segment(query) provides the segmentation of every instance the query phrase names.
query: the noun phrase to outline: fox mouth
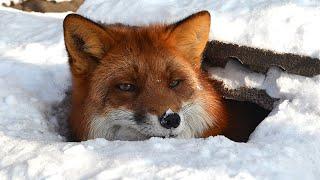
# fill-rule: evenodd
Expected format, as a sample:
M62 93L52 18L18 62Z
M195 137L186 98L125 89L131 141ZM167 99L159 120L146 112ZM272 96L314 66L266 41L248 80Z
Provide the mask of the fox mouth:
M126 125L128 129L129 128L144 136L148 139L152 137L167 138L175 138L179 137L179 134L181 134L183 130L181 122L180 127L176 128L172 127L173 128L169 128L163 127L160 123L158 116L150 114L145 114L142 122L139 118L138 120L134 118L130 120L134 123Z
M134 129L137 131L141 134L142 134L148 137L148 138L157 137L165 139L166 138L177 138L178 136L178 134L177 133L173 133L170 129L170 132L169 133L165 132L157 134L153 133L155 132L151 133L146 132L145 128L142 128L145 130Z
M170 128L164 127L160 122L157 116L152 114L148 114L141 120L137 120L136 115L131 111L124 109L116 109L109 112L106 115L94 118L91 123L90 138L105 138L109 140L127 140L131 141L140 140L144 140L148 139L152 137L167 138L188 138L197 137L203 130L207 128L208 122L211 118L205 111L200 103L190 103L183 106L179 113L181 118L181 122L179 126Z
M150 139L152 137L156 137L164 139L169 138L177 138L178 136L179 135L170 134L169 135L163 136L150 136Z
M176 135L171 134L167 136L159 136L164 139L167 138L176 138L178 136Z
M101 138L105 138L109 140L127 140L131 141L140 140L144 140L148 139L152 137L167 138L178 138L181 133L183 132L183 128L181 127L174 129L168 129L160 125L158 118L154 115L150 115L143 121L136 121L133 112L122 110L116 110L111 112L106 116L102 116L94 118L91 125L90 138L95 138L99 137Z
M146 128L142 128L142 129L134 127L124 127L120 128L116 128L118 129L114 131L114 135L112 139L115 140L127 140L132 141L141 140L145 140L149 139L153 137L161 138L165 139L170 138L177 138L178 136L178 134L174 134L173 132L160 132L158 133L152 132L151 133L152 129L148 129L146 132Z

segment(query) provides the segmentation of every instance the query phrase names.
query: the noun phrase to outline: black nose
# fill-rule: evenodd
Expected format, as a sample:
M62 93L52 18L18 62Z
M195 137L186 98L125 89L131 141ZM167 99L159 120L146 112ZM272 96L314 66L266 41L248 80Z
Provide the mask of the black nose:
M159 118L160 124L164 127L168 129L175 128L177 128L179 125L181 120L179 114L175 113L172 113L167 115L165 114L161 117Z

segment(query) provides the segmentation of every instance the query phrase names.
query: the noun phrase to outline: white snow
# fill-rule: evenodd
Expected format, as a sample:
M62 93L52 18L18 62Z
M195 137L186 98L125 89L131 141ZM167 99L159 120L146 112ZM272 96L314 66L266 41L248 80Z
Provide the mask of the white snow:
M14 3L14 4L23 2L23 0L0 0L0 5L5 4L6 5L10 5L11 2Z
M320 50L319 46L320 38L319 34L320 26L319 20L320 18L320 1L316 0L230 0L226 1L220 0L215 1L211 0L185 0L181 1L177 0L173 0L165 2L161 0L156 0L152 1L146 0L137 0L133 2L124 0L97 0L93 1L87 1L79 8L78 13L95 20L105 23L113 23L118 22L131 25L145 25L155 23L172 23L200 10L208 10L212 17L210 39L212 39L244 45L268 49L280 52L287 52L312 56L320 59Z
M213 78L224 82L225 87L229 89L237 89L241 87L255 88L258 89L264 89L263 86L266 76L263 74L252 72L246 68L243 67L239 62L233 61L229 61L224 68L214 67L216 68L210 68L209 71L210 75L211 73L211 78Z
M0 179L115 179L119 178L140 179L270 179L318 179L320 175L320 86L320 75L310 78L287 74L273 68L265 75L251 72L234 63L229 63L225 69L217 68L211 70L214 77L223 79L230 88L237 88L245 85L266 90L270 95L281 99L270 114L257 128L250 138L249 143L235 143L222 136L212 137L205 139L190 139L186 140L153 138L149 140L137 142L111 141L97 139L79 143L65 142L65 138L57 134L57 124L48 112L52 105L62 100L65 91L71 83L62 33L62 21L65 14L48 14L28 13L0 7L0 150ZM192 12L212 5L213 27L212 37L216 39L261 47L266 47L279 51L301 53L319 57L319 47L315 47L319 37L315 32L319 32L319 1L304 0L298 1L255 1L251 0L241 1L230 0L226 1L182 1L178 0L164 1L105 1L98 1L86 1L80 12L92 17L96 14L96 20L123 21L135 24L144 24L154 20L173 21ZM284 23L286 17L290 17L288 23ZM279 24L279 29L275 29L275 24ZM171 17L182 12L181 16Z

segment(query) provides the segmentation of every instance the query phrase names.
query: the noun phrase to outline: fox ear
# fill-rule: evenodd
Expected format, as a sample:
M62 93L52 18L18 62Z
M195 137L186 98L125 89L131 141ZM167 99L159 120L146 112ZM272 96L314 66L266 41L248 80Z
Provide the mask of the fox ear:
M70 14L65 18L63 23L65 44L69 55L69 62L72 74L85 74L89 72L93 68L94 68L99 61L104 55L111 44L112 40L104 28L97 24L79 15L74 14Z
M210 13L207 11L201 11L186 18L176 23L169 26L169 32L170 30L169 38L171 42L172 40L175 47L185 55L188 60L189 58L193 65L200 65L201 56L206 46L208 40L210 29L210 21L211 23Z

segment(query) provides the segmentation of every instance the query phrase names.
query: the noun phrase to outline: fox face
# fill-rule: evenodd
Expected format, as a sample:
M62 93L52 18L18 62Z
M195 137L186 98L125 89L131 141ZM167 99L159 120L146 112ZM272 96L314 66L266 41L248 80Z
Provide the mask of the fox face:
M226 123L226 115L223 103L220 96L205 77L200 68L202 52L204 51L207 42L210 29L210 14L204 10L174 24L166 25L157 24L143 27L133 27L120 24L102 25L93 22L81 16L73 14L66 17L64 21L64 31L65 43L69 58L69 63L72 76L72 108L69 122L74 136L78 140L83 140L95 138L105 138L109 140L143 140L152 137L172 137L181 138L204 137L221 133Z

